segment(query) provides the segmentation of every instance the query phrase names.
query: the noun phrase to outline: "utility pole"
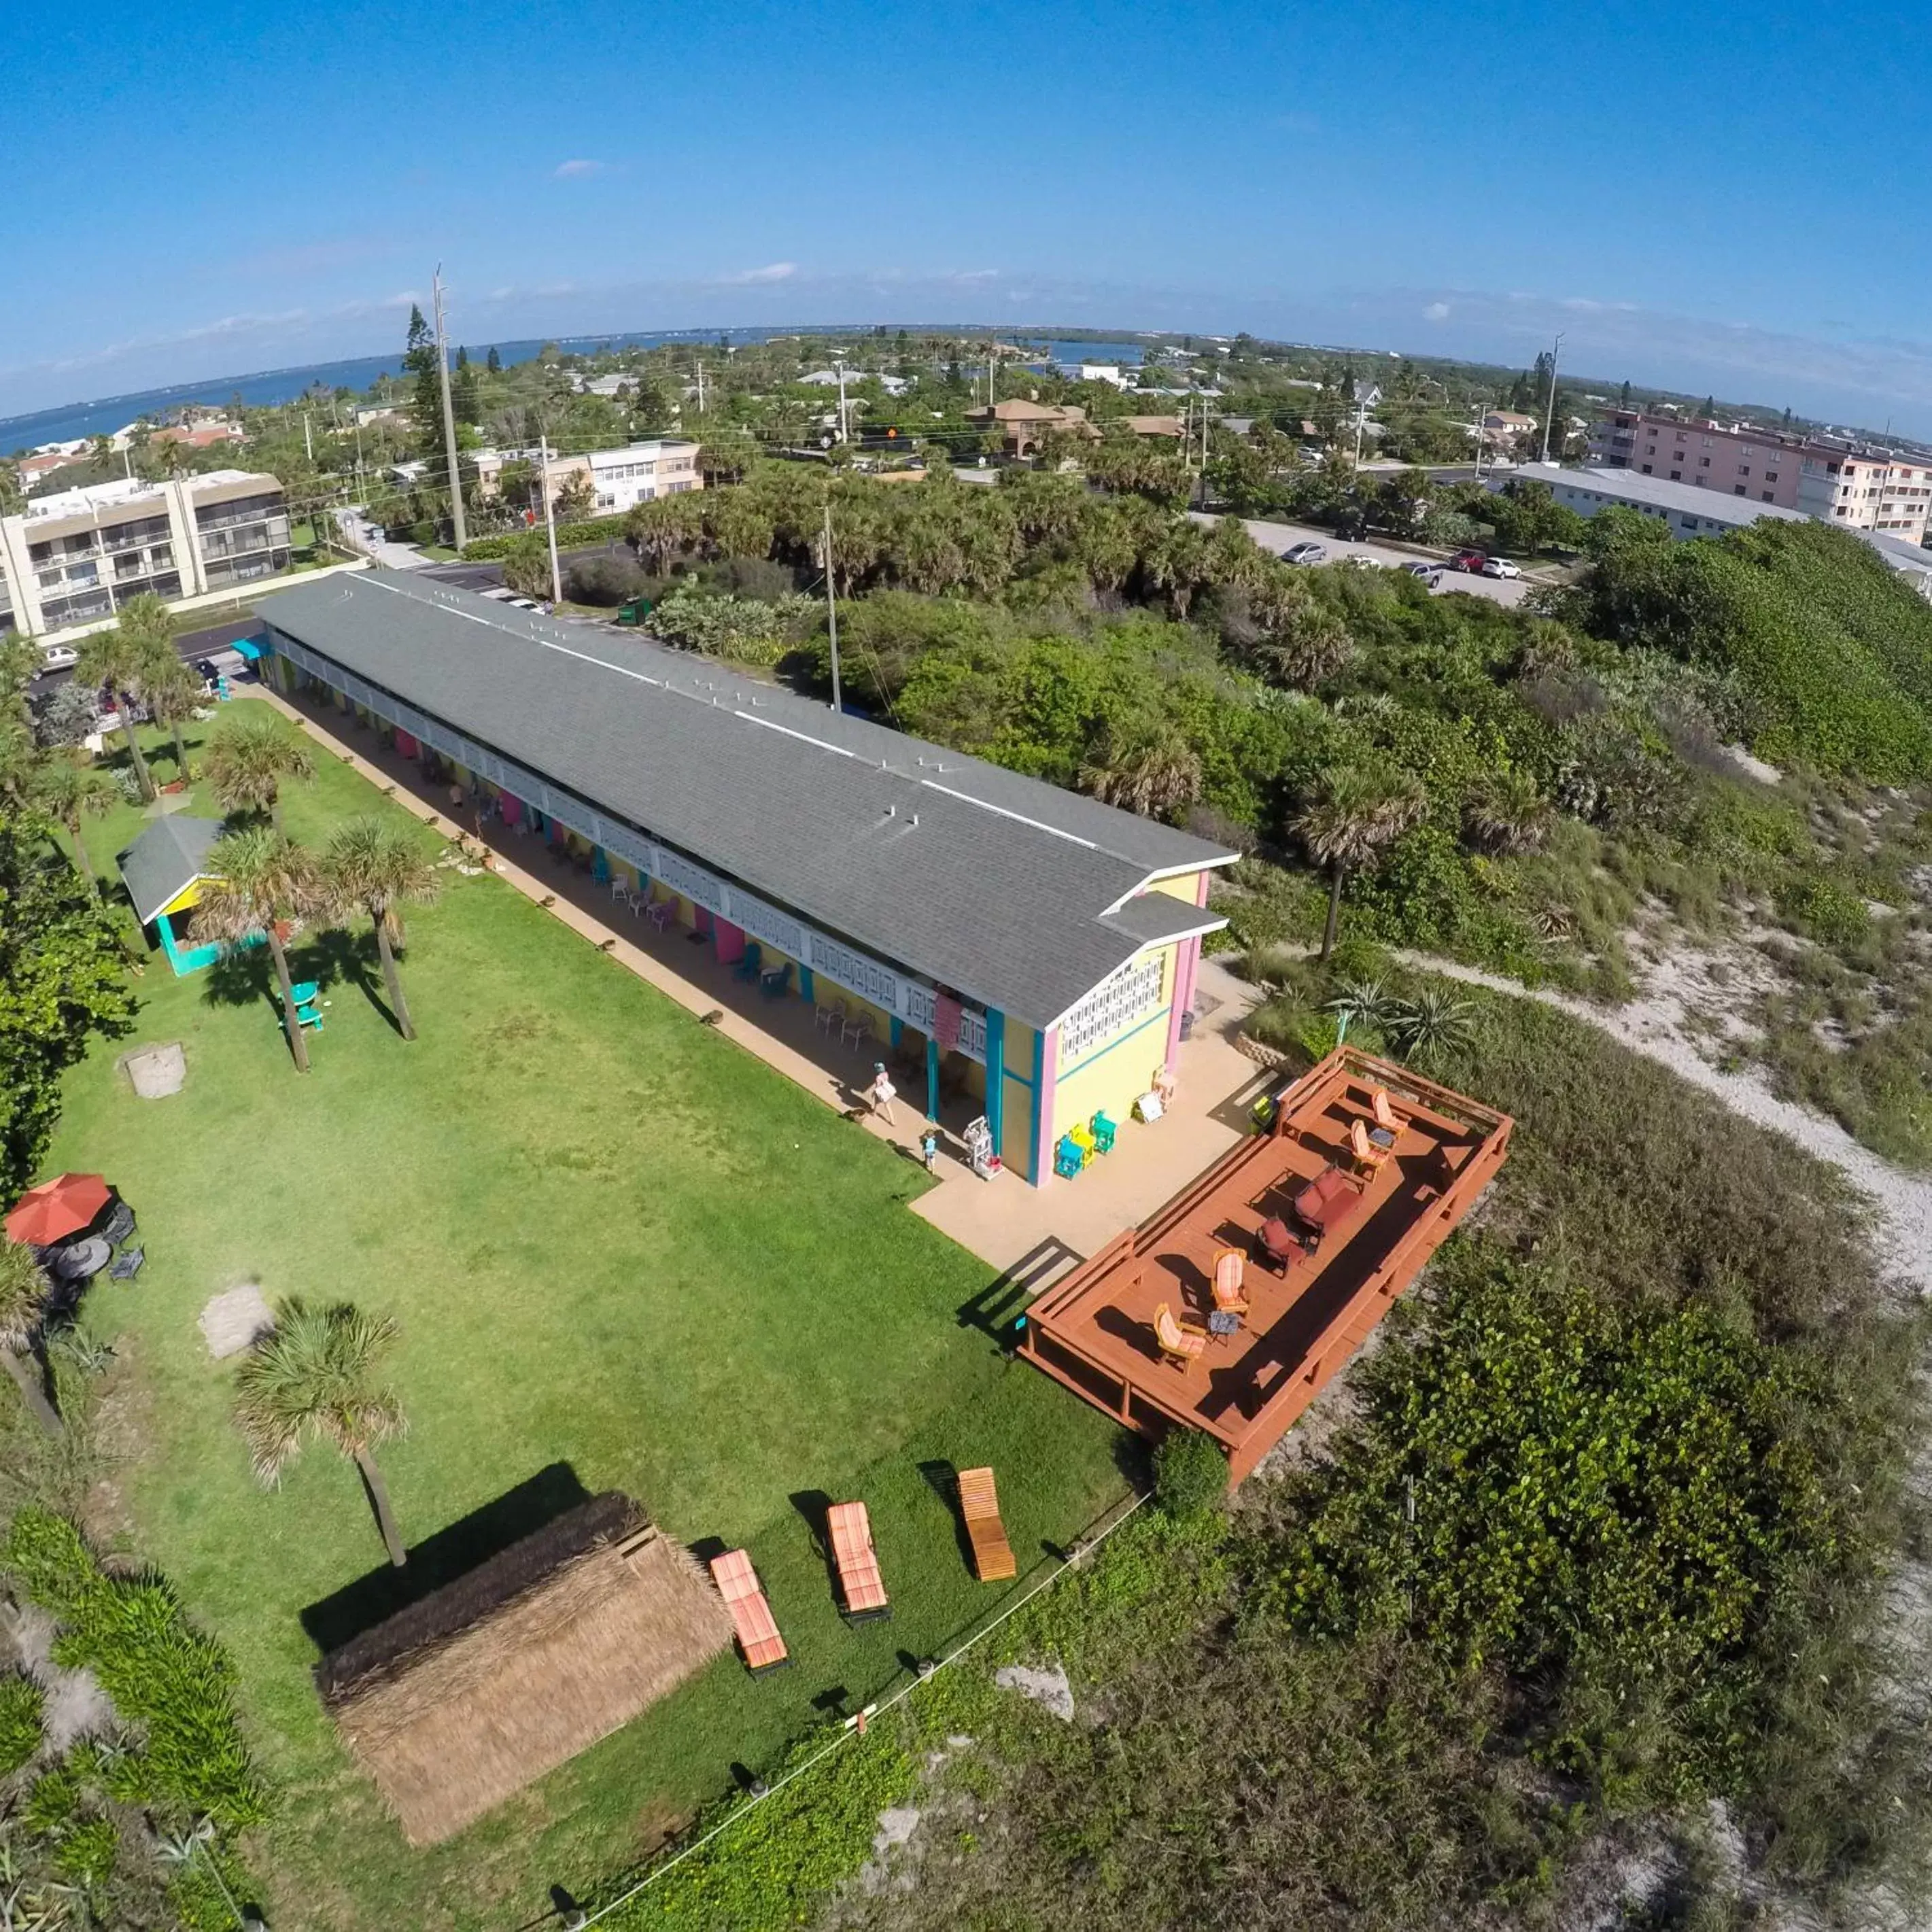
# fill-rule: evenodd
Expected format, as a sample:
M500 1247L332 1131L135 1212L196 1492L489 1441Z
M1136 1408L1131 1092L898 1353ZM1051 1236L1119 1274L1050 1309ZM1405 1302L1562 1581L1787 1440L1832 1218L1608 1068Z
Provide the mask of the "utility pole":
M695 358L698 414L701 417L705 414L704 374L701 358Z
M836 361L838 386L838 441L842 445L849 441L849 424L845 386L845 366L842 359Z
M987 368L987 405L990 411L996 404L996 343L989 342Z
M304 420L305 454L311 468L314 462L310 417L309 412L305 410Z
M1486 403L1480 398L1476 404L1474 424L1474 479L1480 483L1481 477L1481 464L1484 442L1484 420L1486 412Z
M832 691L832 707L836 714L842 711L835 587L831 514L829 500L825 508L824 544Z
M1556 335L1552 347L1550 376L1542 442L1541 459L1546 464L1549 460L1550 433L1556 406L1557 359L1564 338L1562 332ZM1559 443L1559 460L1562 448Z
M466 544L466 532L456 435L448 372L443 297L439 263L433 283L436 346L454 545L459 554Z
M553 604L562 602L561 580L552 502L548 482L548 455L547 434L540 434L541 491L544 507L553 591Z

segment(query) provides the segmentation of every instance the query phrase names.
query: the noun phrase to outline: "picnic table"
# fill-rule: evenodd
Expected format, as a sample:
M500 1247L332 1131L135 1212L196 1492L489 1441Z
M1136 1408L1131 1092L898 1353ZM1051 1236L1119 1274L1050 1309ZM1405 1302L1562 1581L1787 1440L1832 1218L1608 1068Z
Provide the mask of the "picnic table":
M62 1282L80 1282L90 1279L107 1266L113 1252L109 1240L100 1236L94 1236L69 1244L56 1250L47 1263L48 1272Z

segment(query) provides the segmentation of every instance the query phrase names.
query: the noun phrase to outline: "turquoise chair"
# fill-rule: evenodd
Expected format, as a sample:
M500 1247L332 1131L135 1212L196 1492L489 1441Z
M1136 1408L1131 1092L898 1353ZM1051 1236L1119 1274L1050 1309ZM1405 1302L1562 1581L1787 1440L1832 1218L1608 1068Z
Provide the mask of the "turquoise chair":
M1090 1124L1096 1152L1102 1155L1111 1152L1114 1144L1117 1130L1116 1124L1105 1112L1099 1112L1094 1115Z
M754 982L759 978L762 970L761 951L758 944L753 942L746 944L742 955L732 969L734 979Z
M1069 1136L1063 1136L1057 1144L1054 1160L1054 1172L1057 1176L1064 1178L1077 1178L1083 1170L1084 1162L1084 1151L1080 1146Z

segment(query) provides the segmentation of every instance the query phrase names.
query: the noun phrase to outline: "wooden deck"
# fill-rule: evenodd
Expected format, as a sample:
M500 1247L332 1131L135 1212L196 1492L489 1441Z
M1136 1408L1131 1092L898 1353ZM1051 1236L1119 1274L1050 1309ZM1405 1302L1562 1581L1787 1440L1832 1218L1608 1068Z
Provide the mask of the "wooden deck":
M1126 1231L1041 1296L1027 1311L1020 1349L1039 1366L1124 1423L1156 1437L1175 1424L1204 1430L1228 1455L1231 1484L1244 1480L1357 1348L1496 1174L1506 1156L1512 1120L1400 1066L1342 1048L1282 1091L1272 1128L1239 1144L1139 1227ZM1280 1276L1259 1263L1257 1235L1270 1216L1290 1221L1292 1196L1333 1164L1354 1174L1348 1139L1351 1120L1369 1119L1376 1089L1387 1092L1400 1124L1394 1152L1373 1174L1359 1178L1360 1210ZM1154 1310L1165 1301L1184 1322L1207 1327L1216 1254L1230 1246L1244 1253L1249 1310L1236 1334L1210 1338L1202 1355L1186 1363L1164 1358L1154 1342Z

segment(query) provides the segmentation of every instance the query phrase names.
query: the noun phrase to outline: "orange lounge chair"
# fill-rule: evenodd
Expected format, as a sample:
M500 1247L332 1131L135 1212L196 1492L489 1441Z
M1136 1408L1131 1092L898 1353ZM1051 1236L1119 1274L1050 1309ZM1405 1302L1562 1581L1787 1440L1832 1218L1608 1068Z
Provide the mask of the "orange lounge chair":
M1349 1149L1358 1168L1372 1173L1389 1157L1391 1149L1377 1147L1370 1138L1367 1128L1360 1116L1351 1120L1349 1130Z
M754 1676L789 1662L788 1649L778 1631L748 1552L742 1549L727 1552L710 1561L711 1574L731 1617L746 1666Z
M1201 1329L1177 1321L1168 1304L1163 1302L1157 1304L1154 1311L1154 1327L1156 1342L1162 1355L1185 1364L1198 1358L1206 1348L1208 1337Z
M1393 1135L1400 1133L1400 1121L1394 1113L1386 1090L1378 1088L1373 1091L1372 1102L1372 1112L1376 1126Z
M1243 1316L1249 1312L1250 1303L1244 1292L1244 1257L1238 1250L1224 1247L1216 1253L1212 1285L1214 1304L1218 1310Z
M890 1609L872 1538L867 1509L862 1502L833 1504L827 1513L827 1528L843 1603L842 1614L850 1622L890 1615Z
M989 1466L958 1472L957 1480L962 1514L972 1549L974 1570L981 1582L1012 1579L1016 1575L1016 1564L1000 1517L993 1470Z

